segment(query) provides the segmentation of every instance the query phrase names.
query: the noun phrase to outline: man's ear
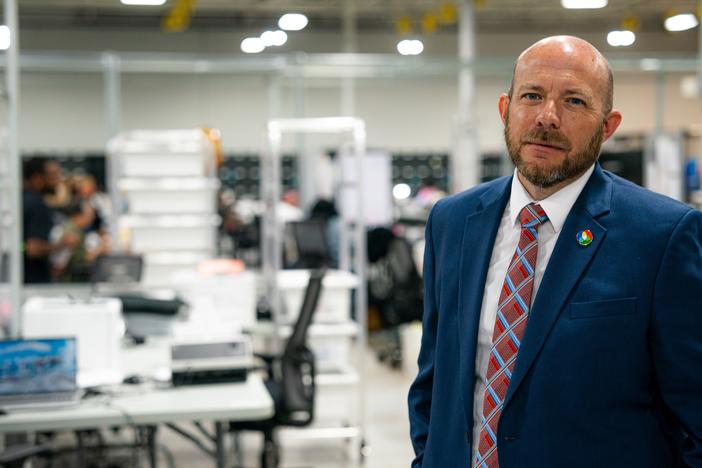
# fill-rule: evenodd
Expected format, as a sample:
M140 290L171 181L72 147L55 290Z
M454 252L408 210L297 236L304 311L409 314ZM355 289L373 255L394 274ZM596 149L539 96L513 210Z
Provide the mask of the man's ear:
M603 142L609 139L615 132L621 123L622 119L622 114L616 110L612 110L604 120L603 129Z
M499 98L498 105L498 109L502 120L504 125L506 122L506 118L510 101L508 94L502 93Z

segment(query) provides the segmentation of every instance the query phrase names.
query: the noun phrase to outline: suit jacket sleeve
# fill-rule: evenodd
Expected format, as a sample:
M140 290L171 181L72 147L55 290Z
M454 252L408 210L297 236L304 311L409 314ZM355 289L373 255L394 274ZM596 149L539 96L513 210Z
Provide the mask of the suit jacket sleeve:
M681 218L671 235L660 265L654 293L654 303L652 337L652 349L658 383L662 397L685 436L683 458L685 466L696 467L702 466L702 212L691 210Z
M412 468L421 468L429 429L434 367L437 320L437 308L435 290L435 260L432 230L432 221L435 210L432 210L426 227L423 275L424 285L424 301L423 330L420 351L418 361L419 371L417 376L410 388L408 400L411 438L416 457L412 463Z

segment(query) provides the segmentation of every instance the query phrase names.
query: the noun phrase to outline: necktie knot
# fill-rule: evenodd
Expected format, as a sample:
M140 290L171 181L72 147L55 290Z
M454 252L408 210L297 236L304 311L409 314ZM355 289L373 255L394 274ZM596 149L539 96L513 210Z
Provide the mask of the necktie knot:
M530 228L532 227L537 228L548 220L548 217L545 212L538 203L530 203L524 207L521 211L519 215L520 223L521 221L522 228Z

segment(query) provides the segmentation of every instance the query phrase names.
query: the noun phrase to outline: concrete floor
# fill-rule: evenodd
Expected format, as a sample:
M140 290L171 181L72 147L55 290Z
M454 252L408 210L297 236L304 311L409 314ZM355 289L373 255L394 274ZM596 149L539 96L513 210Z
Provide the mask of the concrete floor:
M365 468L409 468L413 455L410 443L406 401L407 391L413 377L410 371L395 370L378 362L373 353L369 351L366 355L366 402L368 454L362 466L358 461L355 446L337 439L323 440L290 440L284 437L282 441L283 446L281 468L350 468L363 466ZM165 428L159 435L159 442L167 447L174 457L176 468L187 468L214 467L214 462L189 442ZM258 468L258 452L260 445L260 436L253 434L247 434L242 437L245 468ZM318 412L323 415L326 409L322 407ZM159 466L169 466L160 462Z

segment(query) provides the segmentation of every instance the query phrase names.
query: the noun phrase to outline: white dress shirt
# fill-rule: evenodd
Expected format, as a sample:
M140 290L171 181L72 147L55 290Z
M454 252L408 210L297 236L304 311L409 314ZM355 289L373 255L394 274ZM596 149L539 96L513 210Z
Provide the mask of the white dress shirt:
M524 206L535 201L530 196L519 180L515 169L511 187L511 194L502 216L494 244L486 279L482 302L476 354L473 418L474 418L472 451L474 459L478 445L488 364L497 312L497 308L500 294L508 268L519 241L521 230L519 215ZM542 278L564 223L571 209L594 170L594 165L580 177L554 194L538 202L549 218L538 230L538 252L535 270L532 298L532 303L537 294ZM576 233L568 233L573 235L573 242L576 242Z

